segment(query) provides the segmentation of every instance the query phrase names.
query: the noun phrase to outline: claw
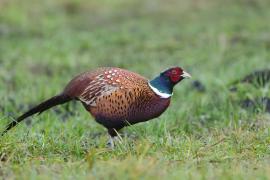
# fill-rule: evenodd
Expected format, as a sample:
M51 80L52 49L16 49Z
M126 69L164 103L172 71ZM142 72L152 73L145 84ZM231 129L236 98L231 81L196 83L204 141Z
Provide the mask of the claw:
M113 149L114 149L114 138L110 136L109 135L109 139L106 145L107 145L108 148Z
M115 142L118 143L122 144L121 143L121 138L117 137L119 136L115 136L113 137L109 136L109 139L107 143L107 147L111 149L114 149L115 145Z

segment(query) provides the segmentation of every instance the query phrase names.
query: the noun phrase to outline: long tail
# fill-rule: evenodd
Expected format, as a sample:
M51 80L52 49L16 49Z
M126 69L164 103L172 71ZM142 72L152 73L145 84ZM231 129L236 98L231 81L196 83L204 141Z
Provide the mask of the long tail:
M6 126L6 129L1 133L1 137L2 136L8 132L8 131L14 127L19 123L28 117L38 113L39 114L40 114L45 111L57 105L63 104L73 99L69 96L64 94L60 94L60 95L55 96L45 101L34 107L16 119Z

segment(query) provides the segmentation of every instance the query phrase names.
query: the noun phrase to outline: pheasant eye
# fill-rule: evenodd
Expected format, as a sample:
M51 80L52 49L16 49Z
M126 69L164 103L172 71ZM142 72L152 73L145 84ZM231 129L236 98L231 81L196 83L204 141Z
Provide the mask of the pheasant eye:
M172 73L174 75L178 74L177 73L177 71L176 70L172 70L171 74Z
M165 76L167 76L170 80L171 82L175 83L179 82L179 81L181 78L180 74L181 76L181 69L175 68L171 68L170 70L166 71Z

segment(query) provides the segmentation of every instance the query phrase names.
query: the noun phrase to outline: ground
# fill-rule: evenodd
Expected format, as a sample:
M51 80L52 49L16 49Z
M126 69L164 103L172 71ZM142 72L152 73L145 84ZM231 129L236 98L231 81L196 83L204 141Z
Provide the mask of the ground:
M0 138L0 177L6 179L139 179L270 179L270 117L266 108L261 105L244 109L243 100L270 96L269 86L260 87L245 83L238 85L237 91L230 91L231 83L254 71L270 68L270 4L268 0L165 0L135 0L131 1L121 0L78 0L40 1L0 0L0 129L30 107L60 92L70 79L81 72L103 66L115 66L125 68L151 78L168 67L175 65L182 67L194 77L190 80L185 80L175 87L170 108L159 118L127 128L123 131L122 142L113 150L106 148L107 135L105 129L96 123L78 102L55 108L39 116L34 116L12 130L5 136ZM195 80L205 86L205 91L201 91L193 85Z

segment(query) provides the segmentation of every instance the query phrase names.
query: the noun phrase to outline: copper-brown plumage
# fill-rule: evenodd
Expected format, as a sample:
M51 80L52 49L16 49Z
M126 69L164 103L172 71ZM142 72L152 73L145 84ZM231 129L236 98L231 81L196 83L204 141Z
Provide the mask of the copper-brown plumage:
M162 99L155 94L149 87L147 79L140 75L120 68L101 68L91 72L87 72L80 75L73 79L67 86L64 91L65 94L68 94L80 100L88 111L95 117L96 121L103 125L108 129L113 129L118 130L125 126L125 125L132 124L148 120L159 116L169 106L170 99Z
M159 116L166 110L170 103L170 96L166 97L162 97L162 93L166 95L166 86L168 90L172 90L173 86L179 82L184 78L183 74L185 73L181 68L177 67L169 69L161 74L161 79L157 78L153 80L153 87L151 86L151 82L142 76L138 74L119 68L105 67L107 68L99 68L93 71L86 72L79 75L69 82L62 93L44 102L30 110L21 116L15 121L11 122L6 129L3 134L13 127L22 120L36 113L40 113L56 105L64 103L71 100L78 100L82 102L86 110L90 112L97 122L101 124L107 128L110 135L115 136L117 131L127 125L149 120ZM166 77L163 81L163 76Z

